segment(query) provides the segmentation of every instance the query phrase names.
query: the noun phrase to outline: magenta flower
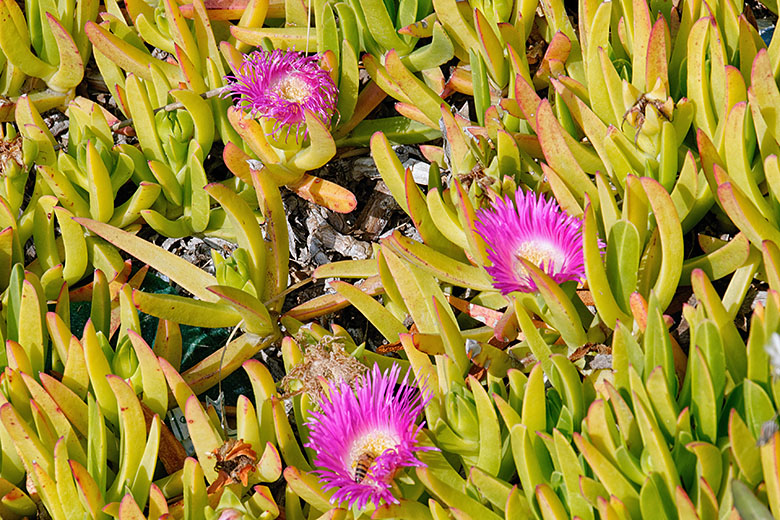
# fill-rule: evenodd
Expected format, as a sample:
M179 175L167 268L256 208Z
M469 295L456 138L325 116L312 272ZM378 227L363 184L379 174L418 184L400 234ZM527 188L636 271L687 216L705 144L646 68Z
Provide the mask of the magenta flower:
M491 209L478 211L475 229L488 245L488 258L492 264L485 267L493 279L495 287L505 295L515 291L535 292L536 285L520 262L521 257L539 267L557 283L573 280L581 280L585 277L581 229L582 225L581 219L569 216L561 210L554 199L546 200L544 196L517 189L513 203L510 197L496 200Z
M294 128L297 136L301 124L305 123L304 111L308 109L327 126L335 111L338 92L337 88L329 73L318 65L319 55L308 56L300 52L276 49L271 52L258 51L245 55L237 75L225 78L231 81L228 87L232 95L239 97L239 106L249 111L252 116L272 119L274 123L272 133L277 134L283 127L287 127L287 134Z
M396 389L401 367L395 365L384 375L376 364L372 371L363 377L355 391L346 382L336 385L330 382L330 395L320 403L322 412L312 412L307 425L310 431L309 441L306 446L316 451L315 465L319 468L314 472L324 481L324 490L338 488L330 500L333 504L347 500L350 508L356 504L361 510L371 501L376 507L383 501L387 503L399 503L391 492L393 479L402 467L425 466L415 457L415 452L436 449L416 445L416 438L424 423L417 425L415 421L432 396L423 385L422 392L405 378Z

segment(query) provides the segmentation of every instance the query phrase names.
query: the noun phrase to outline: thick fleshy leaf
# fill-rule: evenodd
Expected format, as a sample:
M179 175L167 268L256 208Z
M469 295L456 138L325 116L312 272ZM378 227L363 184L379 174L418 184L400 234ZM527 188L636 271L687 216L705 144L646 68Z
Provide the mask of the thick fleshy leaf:
M416 472L417 476L426 488L435 496L450 507L455 508L463 512L469 518L482 518L486 520L498 520L502 518L476 500L470 497L466 493L461 493L442 480L438 478L430 468L417 468Z
M406 237L396 231L384 241L399 255L414 265L426 270L442 281L481 291L493 290L492 281L485 270L456 260L434 249Z
M148 80L152 79L149 65L153 64L161 69L170 81L177 82L182 79L180 69L176 66L159 60L144 52L110 32L102 26L90 21L86 25L84 30L93 46L107 56L111 56L116 63L125 70Z
M321 511L327 511L334 507L330 502L330 496L334 492L326 492L322 490L320 480L312 474L305 471L298 470L296 467L288 466L284 471L284 477L290 487L298 496L317 509Z
M355 209L357 205L357 201L354 194L345 188L328 180L307 174L305 174L297 181L286 185L302 198L313 203L327 208L338 213L349 213Z
M209 302L215 302L219 298L205 289L209 285L218 285L215 278L184 259L166 251L130 233L118 229L106 224L85 218L74 218L74 220L91 231L99 235L116 246L156 269L178 283L187 290L202 300Z
M313 318L340 310L350 305L349 300L339 294L325 294L307 301L295 307L287 312L284 316L296 319L302 321L307 321ZM384 292L381 279L379 275L369 277L361 284L355 284L363 292L370 296L376 296ZM334 264L326 264L327 267Z
M201 394L235 371L246 361L268 346L278 340L278 333L262 338L250 333L246 333L235 338L227 345L221 348L181 374L184 381L194 393Z
M759 501L751 491L750 488L740 481L735 479L731 482L734 505L741 518L749 518L753 520L770 520L774 518L764 504Z
M363 315L369 320L390 343L398 341L399 335L408 333L408 331L401 321L394 317L386 308L360 289L352 285L345 282L331 282L331 287L335 289L339 294L360 310Z
M208 290L220 297L222 301L232 307L241 316L244 323L244 329L251 333L263 336L268 334L274 330L274 323L270 316L268 311L261 301L249 293L233 287L220 285L208 287Z
M568 345L583 345L588 341L578 314L572 302L558 284L538 267L530 262L521 258L520 261L536 285L547 304L553 326L557 328Z
M776 432L769 441L762 445L760 449L761 453L761 460L766 487L766 492L772 514L776 517L780 514L780 432Z
M574 433L574 441L578 448L585 458L597 477L608 493L618 498L627 507L629 511L633 511L632 515L639 515L639 495L633 486L608 460L605 456L579 434ZM580 484L582 486L584 477L581 477Z

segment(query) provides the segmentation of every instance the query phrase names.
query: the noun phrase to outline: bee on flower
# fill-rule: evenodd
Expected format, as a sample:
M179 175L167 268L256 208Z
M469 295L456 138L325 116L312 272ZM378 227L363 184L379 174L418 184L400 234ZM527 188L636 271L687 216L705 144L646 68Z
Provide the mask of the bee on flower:
M363 377L354 391L348 383L330 384L329 397L320 402L321 412L314 412L307 424L311 434L306 446L316 451L315 472L324 482L324 489L337 489L331 499L332 504L347 501L350 507L364 508L370 503L377 507L382 503L399 503L398 499L393 495L394 479L404 467L419 467L426 466L416 456L417 452L435 449L429 446L420 446L417 437L425 423L416 424L418 417L432 396L425 386L421 390L404 378L399 384L400 367L396 365L384 373L376 366Z

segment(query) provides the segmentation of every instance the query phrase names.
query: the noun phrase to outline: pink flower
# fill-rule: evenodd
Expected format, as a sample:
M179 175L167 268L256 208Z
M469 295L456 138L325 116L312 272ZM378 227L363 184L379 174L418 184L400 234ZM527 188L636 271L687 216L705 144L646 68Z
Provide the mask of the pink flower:
M582 239L582 221L578 218L569 216L561 210L554 199L546 200L544 196L518 189L513 202L510 197L495 201L491 209L477 211L478 221L475 226L477 232L488 245L488 258L492 264L485 267L493 279L495 287L505 295L515 291L534 292L537 287L520 262L521 257L533 263L558 283L573 280L582 280L585 276Z
M269 118L274 121L272 134L278 134L283 127L287 127L287 134L294 128L297 136L301 124L305 123L304 111L308 109L327 127L335 111L338 92L336 85L328 72L318 65L319 55L308 56L300 52L276 49L271 52L258 51L245 55L239 71L236 75L227 77L231 94L239 98L239 106L248 110L253 117Z
M218 520L241 520L244 518L244 514L239 511L235 509L229 508L231 509L222 510Z
M313 412L307 424L310 431L309 441L306 446L316 451L315 472L324 482L324 489L337 489L331 499L332 504L347 500L350 508L355 504L362 509L371 501L376 507L383 501L387 503L399 503L391 492L393 479L402 467L425 466L415 457L415 452L436 449L416 445L417 436L424 424L415 425L415 421L432 396L424 386L422 391L405 379L397 386L400 370L397 365L383 374L376 364L372 371L363 377L355 391L346 383L330 384L330 398L321 401L322 412Z

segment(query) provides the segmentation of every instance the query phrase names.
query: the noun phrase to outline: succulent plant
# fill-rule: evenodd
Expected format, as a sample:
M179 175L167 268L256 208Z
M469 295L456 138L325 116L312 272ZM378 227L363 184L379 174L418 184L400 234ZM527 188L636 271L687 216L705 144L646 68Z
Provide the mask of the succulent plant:
M84 30L85 23L94 20L98 12L99 2L91 0L84 2L24 2L24 9L15 2L3 2L0 6L0 23L3 29L0 39L0 66L2 70L2 81L0 85L0 94L13 99L30 90L24 83L30 83L29 79L40 79L48 89L42 90L40 85L32 89L38 91L30 95L41 109L61 106L65 98L62 94L71 92L83 80L85 64L90 56L91 49ZM0 112L0 120L13 120L13 103L5 103Z
M312 1L224 0L104 2L26 2L1 1L0 13L0 120L7 122L0 136L0 339L0 517L17 519L45 511L51 518L252 519L289 518L767 518L780 515L778 392L780 388L780 186L777 64L780 35L765 43L740 2L578 2L576 19L563 1ZM382 180L414 229L384 234L370 259L322 264L311 276L327 280L332 291L289 308L290 252L282 186L331 211L349 213L359 205L354 195L316 171L350 147L368 147ZM145 240L145 225L165 237L216 236L238 244L231 256L212 251L213 274ZM198 363L183 368L183 326L235 329L228 340ZM326 329L315 321L351 305L377 331L360 345L336 322ZM75 95L91 53L118 111ZM220 385L242 366L253 391L237 397L233 423ZM393 148L396 143L420 143L428 184L403 165ZM159 294L140 287L150 268L184 289L181 294ZM55 138L41 113L54 107L66 111L68 143ZM281 351L285 377L276 379L256 355L273 344ZM88 301L86 325L77 332L71 312ZM159 319L155 334L143 329L144 313ZM398 115L375 110L389 95ZM211 164L234 177L207 177ZM216 404L202 395L219 384ZM764 291L748 310L753 286ZM131 139L115 145L118 131Z

